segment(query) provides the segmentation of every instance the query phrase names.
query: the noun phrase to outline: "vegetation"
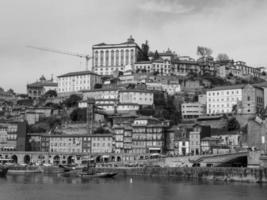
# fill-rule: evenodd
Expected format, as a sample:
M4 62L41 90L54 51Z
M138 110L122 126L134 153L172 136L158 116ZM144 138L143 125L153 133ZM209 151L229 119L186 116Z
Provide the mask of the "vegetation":
M97 82L94 86L94 89L101 89L102 88L102 84L98 83Z
M240 125L238 121L237 121L235 117L229 119L227 124L228 126L228 131L240 130L238 129L240 129Z
M102 127L98 127L94 132L94 133L101 134L107 134L111 132L109 130Z
M86 122L86 115L87 111L86 108L77 108L75 109L71 112L70 117L71 121L76 122Z
M197 49L197 55L198 55L203 58L211 56L213 52L210 48L201 46L198 46Z
M44 97L49 98L53 97L57 97L57 92L54 90L48 90L44 95Z
M17 105L26 106L32 106L33 104L33 100L31 99L22 99L17 101Z
M217 55L217 61L229 61L229 59L228 55L224 53L221 53Z
M74 94L72 95L67 99L63 102L64 105L69 108L72 107L76 107L78 106L78 102L82 100L82 97L81 97L77 95Z

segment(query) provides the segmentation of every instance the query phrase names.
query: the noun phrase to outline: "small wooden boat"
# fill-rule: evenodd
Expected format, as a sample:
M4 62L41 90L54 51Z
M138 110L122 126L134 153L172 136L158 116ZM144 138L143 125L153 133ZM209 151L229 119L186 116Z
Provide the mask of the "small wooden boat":
M35 173L41 173L42 171L42 169L38 166L29 166L25 165L27 166L19 165L12 165L14 166L9 166L9 168L8 173L11 174L20 174Z
M5 177L8 172L8 168L9 167L5 166L0 165L0 177Z
M101 172L90 174L91 173L82 172L84 173L80 173L80 176L83 178L112 178L116 175L118 174L114 172Z

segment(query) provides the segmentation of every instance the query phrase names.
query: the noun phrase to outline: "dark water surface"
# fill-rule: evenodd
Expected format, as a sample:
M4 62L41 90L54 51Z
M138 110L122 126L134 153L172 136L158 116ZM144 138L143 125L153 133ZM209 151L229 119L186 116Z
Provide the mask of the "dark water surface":
M39 175L9 175L5 178L0 178L0 200L140 200L178 200L206 200L210 199L215 200L267 200L267 185L240 183L233 183L215 182L174 179L160 178L151 178L133 177L133 182L130 183L130 177L117 177L113 179L105 179L83 180L80 178L68 178L57 176L50 176L38 174Z

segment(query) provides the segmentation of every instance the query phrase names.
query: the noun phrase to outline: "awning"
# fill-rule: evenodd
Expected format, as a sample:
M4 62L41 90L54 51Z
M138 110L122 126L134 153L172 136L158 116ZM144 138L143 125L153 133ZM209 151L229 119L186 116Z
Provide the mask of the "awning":
M160 156L162 154L156 153L152 153L151 156Z
M149 148L149 150L161 150L161 148L157 147L159 148L155 147L151 148L153 147Z

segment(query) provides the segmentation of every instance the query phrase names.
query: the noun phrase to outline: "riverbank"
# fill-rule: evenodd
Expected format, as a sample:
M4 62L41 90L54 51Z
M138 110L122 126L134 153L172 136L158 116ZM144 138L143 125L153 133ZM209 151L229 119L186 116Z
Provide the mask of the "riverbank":
M201 179L214 180L225 181L230 182L234 181L243 182L267 183L267 168L262 169L240 168L207 168L198 167L190 168L186 167L180 168L176 167L174 168L170 168L164 167L166 168L156 167L147 167L145 168L102 168L101 170L108 172L115 171L120 175L127 176L149 176L170 177L193 178Z

